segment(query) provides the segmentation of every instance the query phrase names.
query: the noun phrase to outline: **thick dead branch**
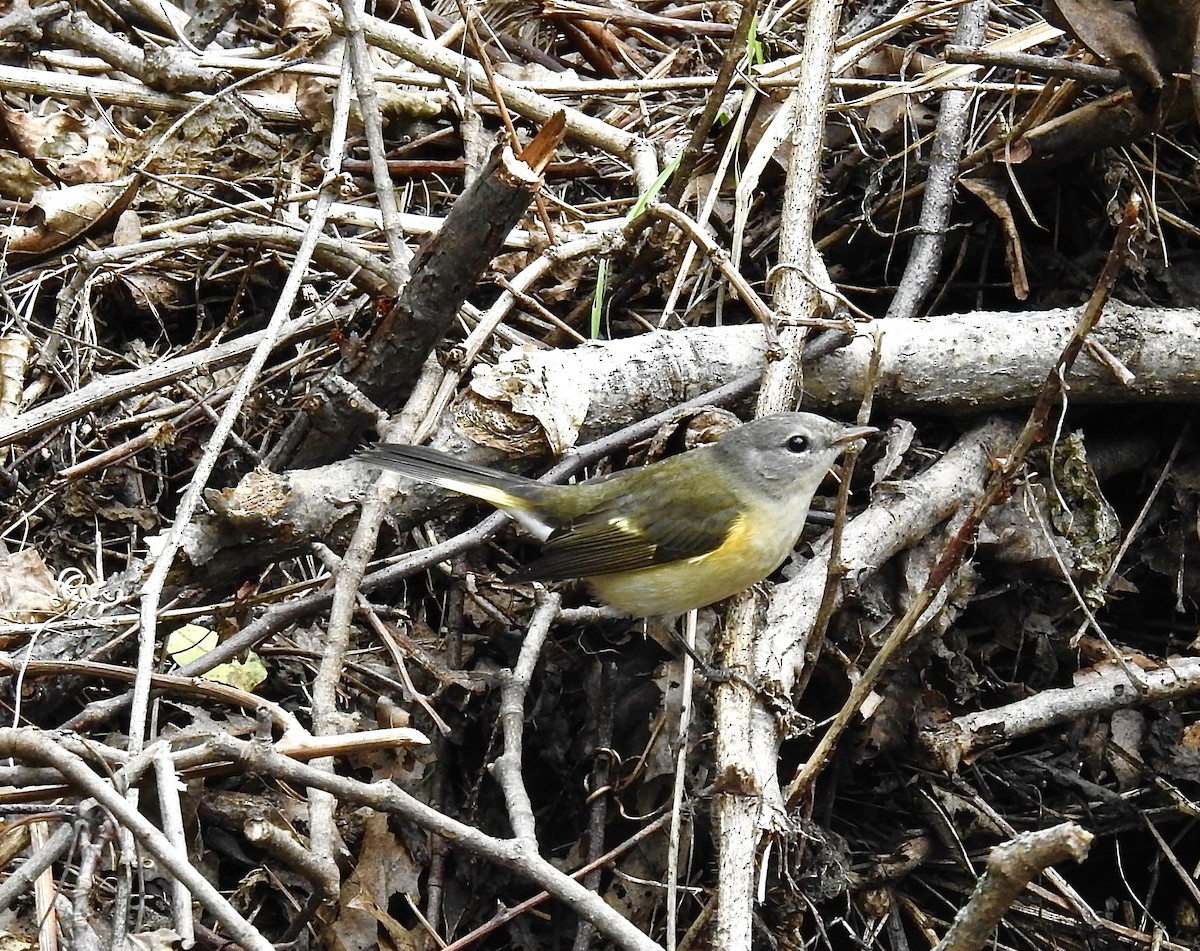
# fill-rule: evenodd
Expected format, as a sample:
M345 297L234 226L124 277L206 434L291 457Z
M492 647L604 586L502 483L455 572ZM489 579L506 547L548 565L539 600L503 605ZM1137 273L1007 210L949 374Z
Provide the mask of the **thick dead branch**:
M445 336L462 301L503 245L504 239L525 213L541 182L541 171L561 139L564 123L561 116L544 128L519 157L508 145L498 148L470 187L458 198L438 232L412 262L412 278L365 342L346 372L347 378L385 409L403 406L413 380L431 347ZM534 156L537 164L531 164L526 156Z
M680 396L762 367L766 349L761 330L751 327L690 329L594 344L568 351L511 350L495 367L477 370L468 397L454 408L452 421L442 423L445 436L456 430L474 441L526 451L537 447L538 433L529 431L531 416L552 448L561 452L608 422L623 423L644 409L658 409ZM1033 313L976 313L925 319L894 319L880 325L880 371L875 403L882 412L974 413L1030 404L1075 325L1077 312L1065 309ZM1094 335L1135 377L1129 386L1115 378L1107 366L1085 355L1072 372L1069 399L1076 403L1120 403L1200 398L1190 355L1200 350L1200 327L1193 311L1134 308L1112 303ZM827 412L858 404L869 378L875 324L865 324L847 345L806 364L804 407Z
M405 403L429 352L447 335L461 305L503 245L504 240L526 211L541 182L541 173L562 138L563 122L561 114L549 123L518 157L507 144L496 149L482 172L457 200L441 227L412 262L410 279L367 338L356 349L343 370L345 377L374 403L386 410L396 410ZM302 466L336 457L358 442L368 420L363 420L360 407L348 405L332 391L316 417L314 438L305 441L293 464Z
M980 711L958 717L943 725L929 728L920 735L921 744L936 768L954 772L962 764L972 762L984 752L1010 743L1015 740L1080 718L1105 714L1158 701L1178 699L1200 693L1200 658L1178 657L1169 659L1156 669L1140 669L1139 674L1146 688L1144 693L1132 685L1126 672L1113 664L1077 675L1075 686L1041 691L1029 698L990 710Z
M950 90L942 96L937 130L932 141L926 186L916 235L904 273L887 313L888 318L917 316L921 305L932 287L939 271L954 197L954 186L959 173L959 164L969 125L969 107L973 96L969 90ZM979 46L984 39L989 13L987 0L972 0L958 10L959 20L954 37L954 42L972 48Z
M433 444L464 453L479 464L503 464L509 455L520 455L527 466L549 443L560 451L671 406L762 366L765 345L760 327L733 327L665 332L562 351L521 350L475 375L470 390L445 417ZM888 321L882 334L876 405L890 412L970 412L1028 404L1034 399L1075 321L1070 310L1037 314L984 314ZM327 537L347 514L346 506L369 484L359 467L342 464L288 474L255 473L239 487L210 495L213 515L187 535L187 551L196 563L208 562L214 553L252 538L286 537L296 544L306 538ZM1200 399L1191 353L1200 350L1200 326L1190 311L1145 311L1112 304L1095 335L1136 377L1128 387L1115 380L1107 367L1084 355L1072 373L1069 400L1076 404ZM863 332L841 349L808 365L806 408L836 410L856 400L869 375L873 338ZM415 498L428 500L434 496L418 491Z
M976 951L987 943L995 926L1031 880L1050 866L1070 859L1080 863L1086 858L1094 835L1074 823L1065 823L1050 829L1022 834L1010 842L995 848L989 856L986 871L969 903L960 910L950 930L934 951Z

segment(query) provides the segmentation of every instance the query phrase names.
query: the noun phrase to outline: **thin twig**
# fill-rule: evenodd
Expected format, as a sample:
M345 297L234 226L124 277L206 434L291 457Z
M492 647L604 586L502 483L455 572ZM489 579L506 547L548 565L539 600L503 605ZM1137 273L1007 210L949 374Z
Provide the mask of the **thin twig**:
M824 637L838 602L839 589L848 569L841 559L841 546L848 514L850 487L856 464L863 447L861 442L857 441L849 446L843 456L842 473L837 499L834 522L830 537L827 579L815 620L805 640L801 653L803 668L792 691L793 696L802 696L816 667ZM877 330L866 392L856 418L858 424L867 425L870 418L879 371L879 359L881 351L882 333Z
M341 801L366 806L405 818L428 830L444 836L463 850L495 863L523 878L540 885L591 923L614 947L636 951L662 951L659 945L650 939L600 896L590 891L517 839L499 839L440 813L421 802L390 781L362 782L319 770L280 755L266 748L227 736L214 736L210 742L219 753L240 763L245 769L273 776L286 782L317 787L330 793ZM0 751L4 746L5 731L0 731Z
M501 672L500 725L504 741L503 753L490 765L489 770L503 791L509 820L516 838L528 849L536 850L538 845L532 805L523 775L524 757L525 700L531 684L534 667L560 607L561 596L543 590L539 592L538 603L523 640L517 665L511 670Z
M121 826L129 831L141 846L151 853L167 872L184 884L192 894L221 924L232 938L249 951L275 951L273 947L190 862L186 854L180 854L161 831L155 827L105 781L90 769L82 759L66 749L56 736L31 728L0 728L0 751L3 755L30 759L52 766L71 784L110 811Z

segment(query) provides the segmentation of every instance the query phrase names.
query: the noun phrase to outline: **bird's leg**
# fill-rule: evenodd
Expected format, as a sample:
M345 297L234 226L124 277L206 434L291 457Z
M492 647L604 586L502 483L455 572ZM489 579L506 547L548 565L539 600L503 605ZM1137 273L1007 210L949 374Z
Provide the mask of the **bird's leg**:
M760 688L739 672L726 668L715 667L699 654L696 650L679 631L675 623L669 623L667 626L671 633L671 639L676 644L692 659L698 672L704 679L718 683L738 682L754 693L760 692Z

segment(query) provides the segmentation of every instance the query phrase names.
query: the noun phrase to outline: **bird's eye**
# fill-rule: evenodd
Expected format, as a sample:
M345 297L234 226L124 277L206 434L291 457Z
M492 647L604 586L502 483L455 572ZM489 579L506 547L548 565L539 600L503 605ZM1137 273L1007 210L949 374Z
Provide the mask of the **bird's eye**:
M794 435L789 437L786 443L786 448L793 453L802 453L808 450L809 446L809 441L807 437L800 435Z

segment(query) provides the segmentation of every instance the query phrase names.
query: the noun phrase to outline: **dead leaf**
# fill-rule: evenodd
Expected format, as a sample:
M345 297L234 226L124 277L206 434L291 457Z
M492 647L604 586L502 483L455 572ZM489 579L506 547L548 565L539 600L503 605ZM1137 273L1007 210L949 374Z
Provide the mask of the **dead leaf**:
M62 606L56 581L44 562L39 552L33 549L25 549L13 554L0 557L0 618L13 623L34 623L59 612Z
M33 161L49 172L57 182L70 185L91 182L109 182L119 177L121 169L114 137L106 124L94 119L86 119L65 108L42 115L0 103L0 117L11 141L21 155Z
M34 194L32 203L34 207L29 213L30 223L10 226L2 232L9 254L25 255L44 254L57 249L85 235L102 229L128 206L136 191L138 176L132 174L113 182L80 184L60 189L43 189Z
M362 846L355 869L343 886L339 898L340 909L335 923L337 945L349 951L379 947L377 928L381 925L390 936L396 948L416 947L415 935L389 913L388 908L395 896L407 895L415 898L419 893L419 870L409 854L404 842L390 829L388 817L383 813L371 812L364 821Z
M10 150L0 148L0 192L5 197L16 200L27 201L40 189L54 186L53 182L39 171L31 160Z
M980 199L999 221L1005 240L1005 255L1014 295L1019 301L1028 298L1029 286L1024 264L1021 238L1010 206L1004 196L989 182L979 179L961 178L960 183L966 190Z
M174 949L178 947L180 939L180 935L172 929L161 928L154 931L126 935L124 943L124 951L163 951L163 949Z
M1099 58L1118 67L1126 76L1142 111L1152 112L1168 76L1177 72L1190 72L1196 46L1200 6L1195 0L1188 2L1135 2L1104 0L1054 0L1048 7L1046 18L1064 27L1082 44Z
M329 13L329 5L321 0L285 0L279 5L281 25L284 33L311 45L329 36L331 32Z

